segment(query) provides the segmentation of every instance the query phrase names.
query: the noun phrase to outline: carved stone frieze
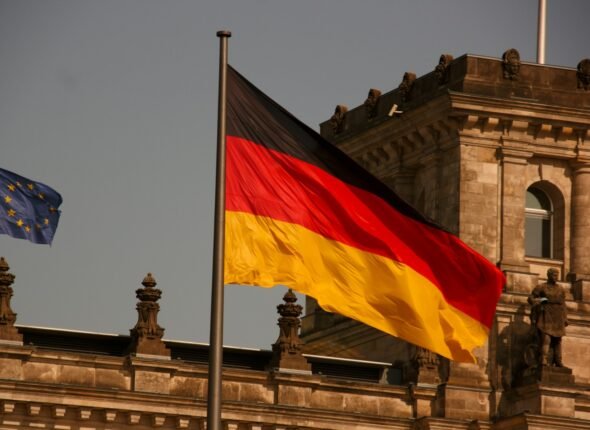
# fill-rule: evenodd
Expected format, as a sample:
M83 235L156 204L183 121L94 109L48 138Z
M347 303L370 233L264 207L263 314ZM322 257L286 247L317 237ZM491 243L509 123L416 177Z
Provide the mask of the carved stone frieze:
M442 54L439 59L439 62L435 68L434 72L437 77L439 84L444 84L448 82L450 69L449 68L450 64L453 60L453 56L449 54Z
M365 167L371 169L380 167L384 165L396 157L396 153L393 149L390 144L386 144L373 148L369 149L364 152L361 157L362 163Z
M414 83L416 79L416 74L412 72L405 72L402 81L398 87L398 90L401 96L402 103L408 102L411 98L411 94Z
M518 50L511 48L504 52L502 56L503 65L503 78L513 80L518 80L520 71L521 64L520 57Z
M369 90L368 96L364 103L368 119L374 118L377 114L377 110L379 99L381 95L381 91L373 88Z
M590 59L587 58L580 61L577 66L577 88L582 89L586 91L590 90Z
M334 113L330 119L330 122L332 129L334 135L341 133L344 129L347 110L348 112L348 107L345 105L337 105L335 109Z

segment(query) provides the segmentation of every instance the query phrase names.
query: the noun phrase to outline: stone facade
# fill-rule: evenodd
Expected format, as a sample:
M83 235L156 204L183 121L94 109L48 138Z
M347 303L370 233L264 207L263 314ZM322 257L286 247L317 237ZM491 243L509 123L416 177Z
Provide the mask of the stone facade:
M206 429L207 368L208 346L194 343L166 341L162 337L164 329L158 325L156 301L162 296L153 276L148 273L137 292L138 322L128 336L121 336L19 326L15 325L16 315L10 310L7 325L0 333L0 430L40 429L77 430ZM301 309L294 294L285 294L285 304L278 305L280 333L272 351L232 348L224 348L223 391L222 417L224 429L233 430L342 429L411 429L414 421L414 395L406 386L389 383L390 364L302 355L298 331ZM11 288L14 278L3 258L0 264L0 286ZM10 309L10 296L3 303Z
M362 164L414 206L459 237L506 272L507 286L497 306L496 320L488 344L476 350L477 364L454 363L441 358L424 361L424 353L414 346L353 321L321 311L313 299L308 298L302 338L306 341L305 352L390 362L402 373L402 380L420 394L416 416L479 420L497 429L590 428L589 402L590 398L588 361L590 334L590 96L580 79L580 70L523 63L517 51L510 48L501 59L465 55L456 59L443 54L435 71L416 79L407 72L398 88L380 96L377 114L368 119L362 105L348 110L344 125L337 131L326 122L320 125L322 135ZM565 368L546 368L539 366L535 331L530 325L527 297L536 285L544 281L547 268L558 268L560 284L566 291L569 324L563 343ZM526 245L532 233L527 228L527 190L539 190L551 203L551 209L542 213L548 220L546 255L528 255ZM398 106L403 114L390 115Z

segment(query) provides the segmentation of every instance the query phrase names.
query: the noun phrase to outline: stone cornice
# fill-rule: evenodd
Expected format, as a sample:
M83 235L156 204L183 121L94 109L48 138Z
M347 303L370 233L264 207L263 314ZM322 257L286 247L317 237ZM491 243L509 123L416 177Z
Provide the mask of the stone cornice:
M498 98L483 96L461 92L449 91L450 108L456 113L468 115L474 113L480 116L495 117L501 117L511 119L523 118L531 122L544 122L540 120L550 121L556 124L567 125L573 128L588 129L590 126L590 110L563 106L555 106L538 103L533 99L507 98Z
M373 128L358 130L357 134L340 135L334 143L364 166L382 178L394 165L403 164L407 166L417 164L425 152L452 147L459 143L492 148L501 146L524 150L533 156L590 160L590 150L586 149L589 141L590 113L587 109L558 108L523 100L511 100L510 108L506 106L506 99L485 97L449 91L397 117L382 122Z

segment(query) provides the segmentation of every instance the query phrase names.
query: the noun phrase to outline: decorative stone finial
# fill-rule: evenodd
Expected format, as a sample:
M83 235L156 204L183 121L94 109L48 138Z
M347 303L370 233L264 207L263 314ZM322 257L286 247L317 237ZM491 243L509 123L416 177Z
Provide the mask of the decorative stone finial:
M368 120L376 117L377 113L377 108L379 99L382 94L380 90L373 88L369 90L368 96L364 103L366 110Z
M590 59L587 58L580 61L577 66L577 87L586 91L590 89Z
M434 72L437 77L440 85L444 84L448 81L449 77L449 70L450 72L449 65L453 60L453 56L449 54L442 54L439 59L439 64L435 67Z
M302 312L302 305L295 304L298 299L290 288L283 297L285 304L281 304L277 306L277 311L281 316L278 320L280 331L278 339L272 346L273 355L271 361L271 367L281 370L292 370L306 372L311 372L311 367L301 353L303 344L299 336L299 329L301 325L300 316Z
M518 80L519 76L520 68L521 64L519 51L513 48L511 48L504 52L502 56L503 65L503 78L513 80Z
M414 83L416 79L416 74L412 72L405 72L402 81L398 87L399 92L400 92L402 104L408 101L411 99L411 93Z
M148 272L148 274L144 278L142 282L142 285L147 288L152 288L156 286L157 284L152 274Z
M345 124L345 119L348 108L346 105L337 105L334 112L333 116L329 119L332 126L333 134L335 135L340 133L343 131Z
M160 308L157 302L161 297L161 290L154 287L158 284L150 272L142 281L143 288L136 289L136 297L140 300L137 304L136 308L138 312L138 321L133 329L130 330L132 341L130 350L138 354L157 355L170 357L170 351L166 347L162 340L164 329L158 325L157 316Z
M7 272L9 269L9 267L4 257L0 257L0 272Z
M10 269L4 257L0 257L0 342L4 341L22 343L22 336L14 325L15 323L17 314L12 311L11 306L11 298L13 295L13 290L10 286L14 283L15 276L7 271Z

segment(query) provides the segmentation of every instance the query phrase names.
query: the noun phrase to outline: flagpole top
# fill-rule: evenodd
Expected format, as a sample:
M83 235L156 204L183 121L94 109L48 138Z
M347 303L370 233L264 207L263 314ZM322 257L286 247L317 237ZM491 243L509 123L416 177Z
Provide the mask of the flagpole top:
M227 38L231 37L231 32L226 30L222 30L217 32L217 37L227 37Z

